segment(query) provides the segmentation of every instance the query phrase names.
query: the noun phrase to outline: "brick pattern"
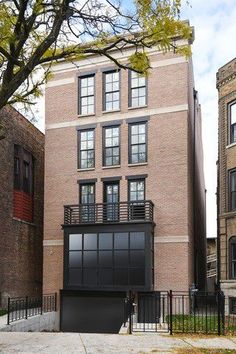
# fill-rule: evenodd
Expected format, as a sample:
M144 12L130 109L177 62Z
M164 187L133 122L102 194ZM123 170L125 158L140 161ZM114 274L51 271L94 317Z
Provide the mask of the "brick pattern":
M103 202L103 184L101 179L105 177L122 176L120 183L120 201L127 201L128 190L126 176L133 175L147 174L146 183L146 199L151 199L154 203L155 238L166 236L189 236L189 243L155 243L155 289L160 290L187 290L194 280L194 246L198 251L200 275L199 280L200 287L204 285L205 269L205 195L203 172L200 115L200 111L196 113L199 124L196 127L196 158L198 169L196 176L196 190L193 189L193 105L192 98L193 84L191 63L183 63L163 67L159 66L153 69L148 79L148 103L145 116L149 114L147 109L162 107L167 107L183 104L189 104L189 111L151 115L148 124L148 164L133 166L128 165L128 125L125 119L121 122L120 130L121 136L121 162L119 167L113 168L103 168L102 163L102 126L98 123L95 129L95 168L91 170L77 171L77 133L75 127L66 127L59 129L46 129L45 162L45 209L44 240L63 239L63 232L60 227L63 222L63 205L70 204L77 204L79 199L78 179L88 179L97 178L96 189L96 203ZM65 85L46 88L46 125L63 122L76 121L79 126L86 123L86 117L77 117L77 70L66 73L54 75L54 80L69 77L74 77L76 82ZM63 246L46 246L44 250L44 292L50 291L55 292L62 288L63 280L63 264L62 260ZM96 115L89 117L96 123L96 117L107 117L102 111L101 92L102 69L104 65L96 66ZM127 82L128 74L125 70L121 72L121 113L129 113L128 106ZM165 55L152 56L152 61L165 60ZM193 195L195 193L197 214L193 216ZM196 217L197 231L194 229L193 218ZM139 108L131 110L135 114L139 113ZM113 119L117 120L117 113L113 112ZM168 53L168 58L175 55ZM79 74L84 73L80 70Z
M230 144L229 137L229 127L228 104L236 99L236 59L233 60L220 68L217 74L217 85L219 98L218 137L218 153L219 193L219 209L220 225L219 229L220 237L220 266L221 270L220 279L222 283L222 289L225 289L227 295L228 293L228 289L227 282L230 278L230 264L229 241L232 236L236 236L236 212L230 212L229 207L229 191L228 178L230 169L236 168L236 146L226 147Z
M1 198L0 209L1 220L0 227L0 294L1 303L0 306L6 306L7 297L32 295L40 295L42 287L42 248L43 226L43 192L44 170L44 135L35 128L30 122L14 109L10 107L6 107L0 111L0 122L4 127L5 135L5 139L0 141L0 159L1 173L0 194ZM13 208L13 200L14 196L13 189L14 183L13 179L14 173L14 144L18 144L22 146L34 156L35 160L35 168L34 191L33 204L34 208L33 223L27 223L19 220L19 214L20 210L16 213Z

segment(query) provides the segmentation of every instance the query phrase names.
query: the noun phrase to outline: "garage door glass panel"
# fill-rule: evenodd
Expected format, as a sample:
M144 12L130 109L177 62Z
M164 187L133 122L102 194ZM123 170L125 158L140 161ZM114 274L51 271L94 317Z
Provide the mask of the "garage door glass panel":
M81 250L82 248L82 234L70 234L69 237L69 250Z

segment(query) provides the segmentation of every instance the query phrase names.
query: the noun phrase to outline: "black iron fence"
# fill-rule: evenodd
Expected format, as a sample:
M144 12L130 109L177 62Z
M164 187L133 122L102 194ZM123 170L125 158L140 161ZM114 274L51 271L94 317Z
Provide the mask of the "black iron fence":
M28 319L28 318L48 312L56 311L57 305L57 294L55 293L53 294L48 294L41 297L28 297L30 296L22 297L8 298L7 321L8 325L13 322L23 319Z
M71 225L91 223L99 224L100 223L125 222L146 221L153 221L153 214L154 204L149 200L143 200L145 201L133 202L105 203L88 204L72 205L68 205L64 206L64 225Z
M129 327L129 332L167 332L171 334L176 333L191 333L214 334L222 335L227 334L236 334L236 315L225 313L227 300L222 292L211 293L201 292L174 292L170 290L165 292L157 292L140 294L137 296L130 296L126 302L127 306L126 308L124 324Z

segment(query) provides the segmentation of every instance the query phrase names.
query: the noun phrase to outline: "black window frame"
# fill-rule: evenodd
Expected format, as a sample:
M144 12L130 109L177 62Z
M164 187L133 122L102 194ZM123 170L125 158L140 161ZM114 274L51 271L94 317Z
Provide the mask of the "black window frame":
M231 121L232 121L232 117L231 110L232 106L235 106L235 115L236 113L236 99L228 104L228 114L229 130L229 143L232 144L236 143L236 122L232 124Z
M234 246L236 250L236 236L234 236L229 239L229 278L232 279L236 279L236 257L234 260L233 255L233 248ZM234 271L234 267L235 269L235 274ZM234 266L235 264L235 268Z
M229 297L229 314L236 314L236 297Z
M121 86L121 73L120 69L113 69L115 70L111 70L105 71L103 73L103 80L102 78L103 86L103 111L106 112L115 111L120 110L121 100L121 96L120 92ZM114 73L118 73L118 80L119 88L118 90L106 91L106 75L108 74L112 74ZM118 103L118 108L107 109L107 103L106 96L109 94L117 93L118 91L119 101L118 99L119 105ZM117 102L112 100L108 102L112 102L112 106L113 106L113 102ZM113 80L112 83L114 82Z
M131 164L138 164L147 163L148 159L148 122L146 121L141 121L139 122L129 123L128 132L128 163ZM145 143L132 144L132 127L134 126L138 126L141 125L145 125ZM140 161L140 159L138 159L138 162L133 162L132 159L132 146L139 146L141 145L145 145L145 159L144 161Z
M120 154L121 150L120 145L121 140L120 125L114 125L110 126L104 126L103 129L103 166L106 167L119 166L120 164ZM114 129L114 128L118 129L119 134L118 137L118 145L112 146L106 146L106 131L109 129ZM116 164L113 163L113 159L116 155L113 154L111 155L112 163L111 165L107 164L106 163L106 158L110 156L107 156L106 157L106 152L108 149L112 149L112 151L114 151L117 147L119 152L118 159L118 163ZM115 138L112 135L111 139Z
M129 108L134 108L145 107L147 104L147 95L148 91L147 88L148 82L147 77L144 76L145 81L145 85L138 86L136 87L132 87L132 80L136 78L132 78L132 75L137 72L132 71L134 70L129 70L128 75L128 98ZM145 103L141 105L134 105L132 99L133 99L132 95L132 91L137 90L138 90L139 93L140 88L141 89L145 89L145 96L138 96L137 95L138 101L140 97L145 97ZM137 78L138 80L140 79L138 78Z
M78 79L78 114L81 115L94 115L95 113L95 73L91 74L90 74L79 76ZM81 93L81 83L83 79L87 79L88 78L93 78L93 95L86 95L82 96ZM82 99L85 98L90 98L88 97L93 97L93 112L86 113L82 113ZM87 88L91 86L86 86ZM91 105L86 105L89 106Z
M229 211L235 211L236 209L236 193L236 189L232 191L232 175L235 174L235 179L236 177L236 168L229 171L228 182L228 187L229 185L228 192L229 201L228 205ZM234 208L233 205L233 199L235 200L234 202L235 206Z
M115 180L113 181L104 181L103 184L103 202L105 203L104 210L104 216L103 214L104 221L118 221L119 219L119 215L120 195L120 182L119 180ZM111 185L113 186L116 185L118 186L118 201L114 203L109 203L108 205L107 198L107 186L108 186ZM112 217L109 216L112 215Z
M128 179L128 201L132 203L133 202L138 202L136 203L142 202L146 200L146 178L133 178ZM131 183L133 183L134 182L143 182L144 184L144 199L140 200L136 199L138 200L131 200L130 195L130 190L131 192L130 187Z
M34 193L34 163L35 163L33 155L28 151L26 149L19 145L15 144L14 147L14 163L13 167L14 171L14 190L17 190L22 191L27 194L32 196ZM27 167L27 174L26 171L26 165ZM16 170L17 167L17 172Z
M80 214L80 218L82 222L94 222L95 220L95 214L96 206L95 208L96 200L96 183L94 182L84 182L79 184L79 196ZM85 203L82 202L82 191L83 187L87 187L89 186L93 186L94 190L94 192L93 194L94 198L93 202Z
M78 130L78 165L78 169L84 170L91 169L95 168L95 128L91 128L91 129ZM81 138L81 134L85 133L89 133L87 132L93 132L93 149L81 149L81 142L82 142ZM93 151L93 164L92 166L88 166L88 161L87 163L87 167L82 167L81 162L82 160L86 160L81 158L81 152L82 152L84 151L88 152L89 151ZM90 141L88 140L87 140L85 141ZM87 160L89 160L88 157Z

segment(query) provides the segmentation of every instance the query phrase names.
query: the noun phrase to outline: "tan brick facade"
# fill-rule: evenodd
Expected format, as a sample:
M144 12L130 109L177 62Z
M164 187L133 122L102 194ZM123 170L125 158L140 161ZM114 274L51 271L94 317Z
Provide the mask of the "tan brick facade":
M217 85L219 96L219 129L218 134L219 138L218 153L218 172L219 182L218 186L219 196L219 231L220 253L220 275L221 287L226 295L236 296L236 279L232 279L231 268L232 267L231 256L230 239L234 236L236 236L236 212L231 210L230 203L229 171L236 168L236 144L230 142L230 123L229 104L236 100L236 59L233 60L220 68L217 74Z
M63 286L63 231L60 226L63 222L63 205L79 203L79 190L77 181L81 179L96 179L96 203L103 203L103 177L120 176L120 201L127 201L128 189L127 175L147 175L145 180L146 190L146 200L151 200L154 204L154 220L155 224L154 247L154 289L159 290L188 290L192 283L198 279L198 285L203 287L205 283L205 194L203 171L201 133L201 118L199 104L195 100L195 114L194 109L192 69L191 61L172 53L164 55L152 49L150 56L152 69L148 78L148 89L147 106L134 109L128 109L128 72L121 69L121 110L107 114L102 111L102 73L104 69L114 67L112 63L102 59L93 57L80 63L79 70L67 63L55 65L54 75L46 90L46 144L45 181L45 213L44 240L52 240L50 247L45 241L44 250L44 293L59 291ZM128 165L128 118L148 117L148 162L143 164ZM121 152L120 165L112 168L102 167L102 123L120 120ZM81 171L77 169L77 134L76 127L80 128L90 124L96 124L95 133L95 169ZM96 104L96 114L89 116L78 116L77 108L78 96L78 75L95 70ZM194 158L197 170L192 167ZM195 150L193 135L195 125ZM193 188L194 179L196 189ZM199 261L196 261L196 253Z

